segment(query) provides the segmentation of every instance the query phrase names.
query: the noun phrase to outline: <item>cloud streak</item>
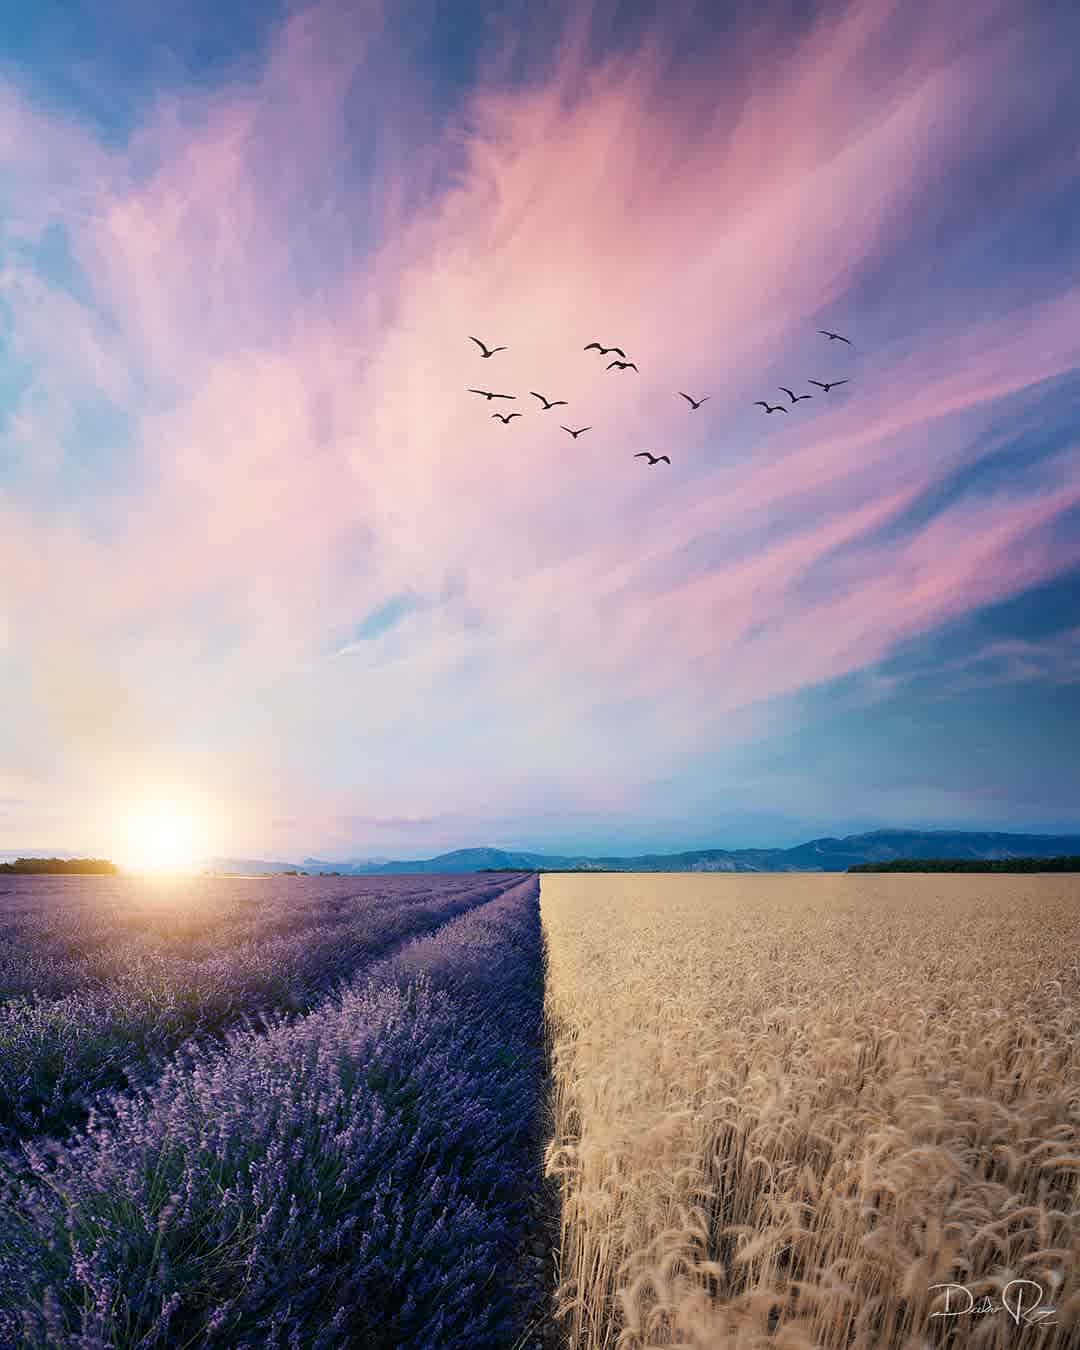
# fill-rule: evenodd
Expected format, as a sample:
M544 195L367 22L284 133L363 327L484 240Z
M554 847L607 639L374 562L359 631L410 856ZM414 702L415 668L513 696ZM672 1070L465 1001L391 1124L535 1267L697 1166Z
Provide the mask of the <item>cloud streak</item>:
M293 10L270 41L264 63L208 89L170 90L121 147L2 84L5 233L0 278L20 388L6 395L7 478L0 477L0 688L26 711L11 752L40 776L97 775L119 797L134 764L226 784L259 814L378 822L440 817L439 802L472 805L479 833L506 801L646 813L646 784L703 747L720 755L759 723L754 706L879 662L896 644L1080 565L1080 552L1053 532L1080 502L1074 442L991 491L975 484L925 519L912 512L950 474L977 467L989 441L1062 430L1080 358L1080 284L1050 239L1012 276L993 261L1047 209L1076 220L1075 163L1059 156L1080 101L1058 64L1040 101L1027 91L1062 28L1003 3L972 16L876 0L795 25L778 10L729 35L708 27L705 7L685 3L618 42L610 6L577 7L536 55L510 26L484 34L491 72L440 125L389 10L324 3ZM103 489L68 496L88 407L103 397L128 420L132 449ZM976 209L1002 152L1035 147L1049 102L1060 134L1026 157L1028 197L997 223ZM92 300L78 300L33 260L33 243L61 223ZM751 406L783 384L847 377L850 383L774 418ZM502 427L467 385L517 391L525 418ZM371 641L340 640L401 594L412 606ZM592 340L623 345L641 372L606 372ZM668 451L674 464L644 474L633 453ZM528 405L532 387L570 403L548 414ZM842 354L815 331L834 326L857 337ZM466 333L510 348L481 362ZM575 442L558 429L562 414L594 429ZM276 846L256 825L236 849ZM691 415L677 389L712 397ZM970 259L943 277L937 259Z

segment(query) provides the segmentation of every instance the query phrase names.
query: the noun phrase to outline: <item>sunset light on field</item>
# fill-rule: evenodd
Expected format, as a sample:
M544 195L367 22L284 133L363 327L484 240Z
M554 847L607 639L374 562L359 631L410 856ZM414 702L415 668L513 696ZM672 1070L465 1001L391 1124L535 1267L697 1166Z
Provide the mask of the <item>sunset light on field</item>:
M0 1346L424 1350L1080 1350L1080 172L1080 0L121 0L35 0L0 7Z

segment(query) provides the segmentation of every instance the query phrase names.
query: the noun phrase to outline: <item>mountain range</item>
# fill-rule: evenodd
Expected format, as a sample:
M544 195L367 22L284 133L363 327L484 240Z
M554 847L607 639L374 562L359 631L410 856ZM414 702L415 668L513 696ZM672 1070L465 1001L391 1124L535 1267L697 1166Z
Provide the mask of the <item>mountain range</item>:
M460 849L423 860L391 861L358 858L336 863L309 857L300 865L308 872L334 871L350 875L474 872L487 869L512 870L569 869L638 872L840 872L855 864L890 861L899 858L1005 859L1015 857L1047 857L1080 853L1080 834L1054 835L951 831L880 830L862 834L815 839L791 848L703 849L669 854L653 853L628 857L549 854L484 847ZM284 870L297 864L258 864L249 862L244 865L265 870Z
M561 855L486 847L459 849L422 860L392 860L381 857L357 857L338 863L307 856L302 863L243 858L207 858L203 865L219 874L268 874L302 870L314 874L334 872L346 875L471 873L486 870L587 870L633 872L841 872L856 864L887 862L896 859L953 859L982 860L1080 855L1080 834L1057 835L933 830L881 830L841 837L821 837L790 848L701 849L668 854L654 853L632 856ZM12 861L18 856L44 856L41 850L0 850L0 861ZM48 856L71 857L69 852L51 850Z

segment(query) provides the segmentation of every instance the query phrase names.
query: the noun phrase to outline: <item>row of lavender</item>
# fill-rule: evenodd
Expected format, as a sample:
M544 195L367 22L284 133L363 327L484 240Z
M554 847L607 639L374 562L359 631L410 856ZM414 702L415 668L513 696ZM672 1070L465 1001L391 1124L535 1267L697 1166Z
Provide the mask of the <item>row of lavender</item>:
M178 878L49 876L0 878L0 1003L21 996L52 998L114 982L140 963L197 962L275 938L293 939L300 930L346 922L355 912L355 901L396 906L419 903L491 883L473 876L443 877L403 876L351 878L251 877Z
M512 879L504 877L353 879L348 883L262 887L255 883L190 883L183 893L145 896L116 889L94 896L94 879L75 879L79 901L50 896L47 904L28 894L36 879L0 911L6 921L4 941L16 952L9 963L32 971L53 965L79 982L63 995L41 990L0 1002L0 1144L82 1124L96 1096L109 1089L149 1082L180 1044L193 1035L219 1035L243 1018L279 1010L295 1013L311 1008L328 991L408 939L423 934L501 893Z
M531 878L399 952L303 1017L183 1052L150 1089L118 1097L66 1146L25 1147L22 1174L12 1171L0 1196L0 1341L36 1346L151 1347L178 1344L249 1347L492 1347L513 1345L525 1312L512 1272L539 1174L535 1132L540 1077L543 976L537 880Z

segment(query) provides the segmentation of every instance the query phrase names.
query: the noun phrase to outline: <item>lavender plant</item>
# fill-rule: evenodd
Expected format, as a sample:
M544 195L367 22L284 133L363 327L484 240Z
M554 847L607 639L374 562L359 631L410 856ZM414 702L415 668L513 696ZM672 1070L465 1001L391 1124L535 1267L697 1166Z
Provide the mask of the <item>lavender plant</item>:
M256 1347L494 1347L513 1344L523 1314L510 1269L539 1173L534 1131L541 1065L542 967L537 880L531 878L388 958L302 1018L230 1033L225 1043L183 1051L151 1088L115 1096L68 1145L24 1146L25 1169L10 1164L0 1207L0 1333L29 1346L118 1347L185 1345Z
M188 935L182 950L130 938L111 949L111 968L61 998L35 995L0 1004L0 1143L66 1129L85 1121L90 1103L104 1090L150 1081L168 1055L192 1035L219 1035L243 1018L278 1010L296 1013L310 1007L331 988L413 936L424 933L500 893L509 882L505 878L423 880L421 885L384 884L383 879L352 879L350 894L332 889L325 904L298 904L294 917L275 908L214 930L223 947L207 952L202 935ZM95 944L100 930L100 915L88 927ZM66 927L77 933L77 922L67 915Z

